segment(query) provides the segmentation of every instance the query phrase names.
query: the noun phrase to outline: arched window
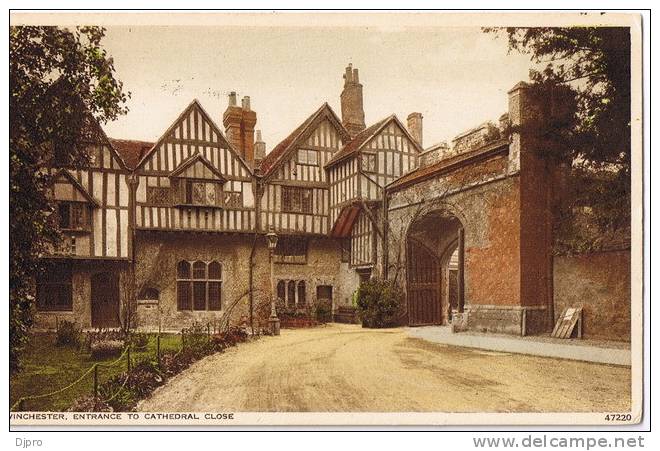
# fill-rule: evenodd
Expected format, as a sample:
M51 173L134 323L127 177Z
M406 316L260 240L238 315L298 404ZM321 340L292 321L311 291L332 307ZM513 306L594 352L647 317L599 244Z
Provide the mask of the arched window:
M177 306L178 310L191 310L192 306L191 297L192 299L191 289L192 289L190 280L191 274L190 267L190 263L186 261L180 261L177 265Z
M288 282L287 293L287 306L291 307L295 306L295 304L296 282L292 280Z
M192 273L190 262L184 261L180 261L177 265L177 306L179 310L191 310L202 311L206 310L215 311L222 309L222 269L221 264L216 261L212 261L209 263L201 261L195 261L192 265Z
M144 300L152 300L157 301L159 298L159 290L155 288L150 287L146 287L144 288L143 288L140 294L139 299Z
M305 281L300 281L297 286L298 292L298 302L297 302L299 306L305 306L306 304L306 286Z
M190 279L190 263L186 261L180 261L177 266L177 279Z
M221 297L222 275L221 265L215 261L211 261L208 266L208 310L221 310L222 301Z
M206 263L205 263L201 261L196 261L193 265L193 279L205 279L206 277Z
M209 262L208 271L208 278L210 279L217 280L221 280L221 266L218 262L214 261L213 260L210 264Z
M282 280L280 280L277 285L277 298L282 301L284 301L286 297L286 282Z

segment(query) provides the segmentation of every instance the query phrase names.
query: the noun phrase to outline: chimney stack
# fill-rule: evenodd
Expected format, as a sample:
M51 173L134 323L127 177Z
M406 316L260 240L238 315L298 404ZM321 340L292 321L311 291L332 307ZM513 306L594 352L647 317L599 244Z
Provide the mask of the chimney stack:
M229 95L227 108L223 115L223 122L227 139L232 145L247 162L252 165L254 161L254 128L257 121L256 112L251 111L250 96L244 96L241 102L241 106L237 106L237 94L233 90Z
M262 138L261 130L256 130L256 140L254 144L254 154L255 166L265 158L266 151L266 147L265 143Z
M242 107L243 113L241 130L242 144L242 154L244 158L250 166L253 166L254 160L254 132L257 121L256 113L250 109L250 96L244 96L242 100Z
M407 120L407 128L410 134L421 147L423 147L423 117L421 113L417 112L413 112L408 115Z
M359 78L358 69L353 69L351 64L349 64L344 75L344 87L340 95L341 103L342 122L351 136L354 136L366 128L364 115L362 86L359 82Z

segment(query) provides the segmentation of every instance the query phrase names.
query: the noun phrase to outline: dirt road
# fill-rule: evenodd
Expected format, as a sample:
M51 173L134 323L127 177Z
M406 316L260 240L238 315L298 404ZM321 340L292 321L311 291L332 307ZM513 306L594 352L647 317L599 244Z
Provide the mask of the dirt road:
M403 329L367 330L358 326L332 324L324 327L304 330L282 330L281 337L265 337L202 360L171 380L137 408L143 411L326 411L548 412L563 411L583 412L594 411L625 412L630 406L630 368L485 351L434 344L408 337Z

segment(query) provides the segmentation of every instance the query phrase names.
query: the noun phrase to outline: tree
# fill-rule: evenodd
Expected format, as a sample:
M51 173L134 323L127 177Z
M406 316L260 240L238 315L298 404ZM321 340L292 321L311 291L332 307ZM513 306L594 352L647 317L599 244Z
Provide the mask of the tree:
M54 219L52 202L47 195L51 177L42 168L53 166L84 168L90 163L84 147L99 133L96 125L116 118L127 111L124 104L130 94L124 93L122 84L115 76L113 61L99 45L106 31L98 27L81 27L71 30L54 27L21 26L10 28L10 57L9 68L10 90L10 358L10 371L18 370L20 353L26 342L32 319L34 285L33 278L40 270L39 256L59 242L60 236Z
M604 235L615 235L630 227L631 108L630 65L630 28L600 27L540 28L488 28L483 31L507 36L509 50L528 54L540 68L529 71L532 82L530 93L540 107L538 121L532 125L536 134L543 140L542 157L570 167L566 180L568 189L557 206L556 219L557 245L560 250L585 250L598 248ZM580 227L587 222L590 227Z

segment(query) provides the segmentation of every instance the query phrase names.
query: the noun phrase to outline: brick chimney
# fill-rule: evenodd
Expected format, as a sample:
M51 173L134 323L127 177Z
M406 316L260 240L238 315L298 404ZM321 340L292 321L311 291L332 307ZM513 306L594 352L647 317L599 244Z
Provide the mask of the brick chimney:
M261 130L256 130L256 140L254 144L254 156L255 166L265 158L266 145L262 138Z
M250 96L244 96L242 100L242 106L243 114L241 126L242 150L242 154L245 160L252 166L254 162L254 130L257 120L256 112L252 111L250 105Z
M407 120L407 129L411 135L419 145L423 147L423 117L421 113L417 112L413 112L408 115Z
M342 122L351 136L355 136L361 131L365 129L365 122L363 106L363 99L362 86L359 82L358 68L353 69L351 64L349 64L344 75L344 87L340 95L341 103Z
M251 110L250 100L250 96L244 96L241 102L241 106L237 106L237 93L232 91L229 95L228 105L223 115L223 123L228 140L232 145L247 162L252 165L254 161L254 128L257 121L256 112Z
M223 115L223 124L225 128L225 132L227 139L232 146L242 154L241 124L243 112L241 107L237 106L237 93L232 91L229 95L228 100L228 105Z

